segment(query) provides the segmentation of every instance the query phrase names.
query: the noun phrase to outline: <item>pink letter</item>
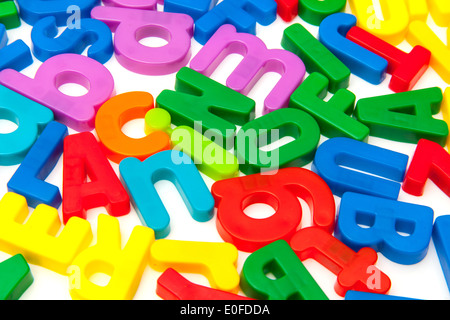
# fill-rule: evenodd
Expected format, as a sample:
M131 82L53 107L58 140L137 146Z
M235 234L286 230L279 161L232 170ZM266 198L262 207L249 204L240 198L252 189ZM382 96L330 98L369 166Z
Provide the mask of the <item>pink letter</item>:
M6 69L0 72L0 84L38 103L47 107L53 111L55 120L59 121L71 128L78 131L90 131L94 129L95 125L95 116L98 108L114 94L114 80L108 69L98 62L86 56L75 54L62 54L53 57L45 61L40 67L36 73L34 79L28 77L12 69ZM67 83L74 83L85 87L88 91L84 96L69 96L60 91L58 88Z
M157 6L158 0L103 0L103 4L106 6L112 6L116 7L129 8L147 10L156 10Z
M164 75L174 73L187 64L190 58L191 39L193 35L193 19L189 16L184 14L163 12L100 6L94 8L91 12L92 18L100 20L107 24L115 34L114 38L114 42L116 57L119 63L127 69L136 73L150 75ZM159 37L169 42L165 46L159 47L148 47L138 42L147 37Z
M288 107L290 96L302 82L305 74L305 66L301 59L296 55L288 51L280 49L272 49L268 50L264 42L254 35L246 33L237 33L235 27L231 25L222 25L218 30L192 60L190 65L192 69L209 77L222 61L229 55L234 53L243 55L245 57L228 78L226 85L232 89L245 95L249 93L255 84L261 77L264 73L271 72L279 73L282 77L264 101L264 114L281 108Z

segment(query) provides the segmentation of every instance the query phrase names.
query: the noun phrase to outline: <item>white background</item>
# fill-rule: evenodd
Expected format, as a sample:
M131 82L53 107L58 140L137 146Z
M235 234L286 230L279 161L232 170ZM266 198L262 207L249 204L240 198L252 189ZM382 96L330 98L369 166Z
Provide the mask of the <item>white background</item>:
M450 296L432 240L428 254L424 260L414 265L406 266L389 261L380 253L377 266L390 277L392 284L390 294L419 299L449 299ZM222 242L216 230L215 218L205 223L196 222L190 216L184 204L173 185L165 181L157 182L157 189L171 217L171 232L167 239ZM145 76L132 73L121 67L114 57L104 65L111 71L115 81L116 94L134 91L145 91L151 93L155 99L163 89L173 89L175 81L175 74L164 76ZM36 265L30 265L34 282L21 299L60 300L70 299L68 278ZM413 197L402 191L398 200L430 206L434 211L435 217L449 213L450 199L432 183L428 181L424 197ZM288 24L279 18L271 25L266 27L257 26L257 36L264 40L268 48L281 48L280 44L284 29L294 23L302 23L313 35L317 36L318 28L307 24L298 17ZM308 259L304 264L330 299L344 299L333 292L336 276L316 262ZM390 76L379 86L374 86L352 75L349 89L357 95L357 99L393 93L388 88ZM135 300L152 299L160 299L155 292L157 278L162 274L147 267L135 296ZM265 95L273 86L280 77L276 74L266 74L249 95L257 104L257 116L261 115ZM415 145L395 142L371 137L369 143L407 154L411 158L414 153ZM133 209L128 215L119 218L123 245L127 241L133 227L141 223ZM444 90L448 85L430 68L417 85L415 89L439 86ZM232 55L222 64L220 69L211 76L223 84L227 76L240 60L240 56ZM23 22L21 27L8 31L9 43L21 38L31 47L30 34L32 27ZM128 122L122 130L132 137L137 138L144 136L144 124L143 119ZM0 167L0 198L6 193L6 184L18 166ZM246 213L255 218L262 218L272 214L273 210L264 205L255 205L247 209ZM61 159L46 181L62 188L62 163ZM103 208L88 210L87 220L91 223L94 236L93 245L96 240L97 216L107 211ZM190 280L199 284L208 285L207 279L200 275L182 273ZM35 59L34 63L21 72L32 78L41 63ZM310 226L309 208L300 199L304 212L301 227ZM76 95L82 94L84 90L76 85L68 85L63 89L67 94ZM437 27L430 18L429 23L444 42L446 38L446 29ZM4 133L14 129L14 125L4 120L0 120L0 132ZM163 45L164 41L147 38L142 43L151 46ZM248 254L240 251L238 265L239 273ZM192 38L192 57L200 50L201 46ZM105 286L108 280L107 276L99 275L94 281ZM411 47L406 41L398 46L408 53ZM8 259L10 255L0 252L0 261ZM214 181L204 176L207 185L211 186ZM117 173L119 166L112 164ZM340 199L335 197L338 208ZM440 114L435 118L442 119ZM157 9L162 12L162 6ZM346 12L351 12L347 6Z

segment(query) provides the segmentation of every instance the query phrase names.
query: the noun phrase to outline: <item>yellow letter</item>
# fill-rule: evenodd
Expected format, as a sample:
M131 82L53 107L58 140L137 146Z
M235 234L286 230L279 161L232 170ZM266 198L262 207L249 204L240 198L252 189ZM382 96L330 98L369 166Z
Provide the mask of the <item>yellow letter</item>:
M155 241L151 248L150 261L151 267L158 271L162 272L168 268L173 268L179 272L196 273L204 275L209 281L212 287L220 290L237 293L239 289L239 275L236 269L236 265L238 256L238 251L234 245L227 243L221 243L169 240L163 239Z
M129 300L133 299L140 282L143 273L149 261L149 253L150 247L154 239L154 233L152 229L142 226L136 226L133 230L131 235L124 249L122 249L121 242L120 228L118 219L102 213L98 218L97 243L80 253L74 260L73 265L79 268L79 279L75 282L79 285L70 287L70 294L73 299L84 300ZM97 273L102 273L110 276L110 280L106 286L97 285L90 280L91 276ZM70 282L74 282L73 278Z
M29 263L38 265L64 275L66 275L67 270L78 253L87 248L92 240L92 234L89 222L83 219L75 217L70 219L59 235L60 236L56 236L61 226L61 223L57 209L43 204L37 206L26 223L24 223L29 213L28 206L26 200L23 196L10 192L5 194L0 203L0 250L13 255L21 253Z
M429 14L427 0L406 0L406 2L408 9L410 17L410 22L417 20L426 21Z
M430 65L440 76L445 82L450 83L450 50L429 27L424 21L415 20L409 25L409 31L407 35L407 41L413 46L419 45L428 49L432 54ZM450 34L449 30L447 30L447 38L449 38Z
M358 26L393 45L399 45L405 38L409 22L409 14L408 9L404 0L398 0L394 1L390 0L379 0L382 9L384 20L378 19L375 15L375 9L372 0L349 0L350 7L353 13L358 18Z
M450 22L450 2L447 0L429 0L428 3L430 8L430 12L436 24L441 27L448 27Z

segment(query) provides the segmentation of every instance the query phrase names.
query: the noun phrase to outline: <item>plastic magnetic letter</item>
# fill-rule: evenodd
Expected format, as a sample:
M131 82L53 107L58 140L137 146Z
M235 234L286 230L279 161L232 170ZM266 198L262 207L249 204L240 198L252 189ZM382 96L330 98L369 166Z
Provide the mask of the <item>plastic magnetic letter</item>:
M261 300L328 300L328 298L290 247L286 241L282 240L278 240L254 252L245 260L241 274L241 287L243 292L248 296ZM276 279L272 279L266 275L270 272Z
M442 147L436 143L425 139L421 139L418 144L406 174L402 187L406 193L416 196L422 196L424 193L427 180L430 180L448 196L450 197L450 154Z
M450 215L444 215L436 218L433 229L432 237L433 241L440 263L447 285L450 291L450 241L448 235L450 231Z
M302 167L310 163L313 159L320 140L320 130L319 126L313 117L306 112L298 109L288 108L283 108L264 115L244 125L236 136L236 155L239 161L241 171L246 174L252 174L273 171L282 168L295 166ZM287 136L294 138L294 140L275 149L267 151L260 149Z
M309 75L299 87L291 96L290 103L290 107L305 111L312 115L319 125L321 134L329 138L338 137L346 137L361 141L367 141L369 134L369 128L352 117L355 105L356 97L352 92L346 89L340 89L326 102L324 100L328 93L327 89L330 81L320 73L314 72Z
M7 69L0 72L0 84L9 88L28 98L37 102L52 110L55 116L55 120L64 124L70 128L79 131L90 131L94 129L95 114L98 108L114 94L114 80L111 74L107 68L98 62L88 57L81 55L68 53L55 56L45 61L40 67L36 73L34 80L14 70ZM89 90L85 95L76 97L68 95L59 90L60 87L69 83L74 83L82 86Z
M156 294L163 300L237 300L254 300L254 299L235 294L221 290L216 289L193 283L188 280L172 268L167 268L157 280Z
M19 13L16 6L14 1L2 1L0 4L0 24L4 25L7 29L11 29L19 27L21 24Z
M448 1L444 0L433 0L431 1L427 1L431 15L438 26L443 27L447 27L449 26L450 14L450 4Z
M416 300L418 299L409 298L405 297L382 294L371 293L359 291L348 291L345 296L345 300L356 301L395 301Z
M186 125L191 127L203 134L210 132L219 133L222 137L221 141L214 141L227 150L234 148L235 134L237 130L236 125L241 126L254 119L255 115L255 101L189 68L185 67L180 69L176 76L175 91L167 90L163 90L156 99L156 107L167 110L170 114L173 124L177 126Z
M426 21L429 15L429 13L428 0L406 0L407 5L410 18L410 22L411 21L417 20Z
M430 63L431 55L430 51L421 46L416 46L408 53L402 51L396 47L375 36L361 28L357 27L353 27L347 33L346 38L375 53L388 61L387 73L393 75L388 87L395 92L402 92L412 90L422 76L427 70Z
M178 150L186 154L191 157L198 170L214 180L221 180L238 176L239 172L239 164L236 156L232 153L222 148L220 144L214 142L212 139L218 136L218 134L210 137L206 137L194 129L188 126L179 126L173 129L171 127L171 119L170 115L165 109L159 108L155 108L148 111L145 116L145 133L149 134L160 131L165 132L170 135L170 139L174 150Z
M170 136L173 131L171 125L172 121L171 116L169 112L162 108L152 108L146 113L144 118L145 122L144 129L145 134L150 134L156 131L161 131L165 132Z
M407 42L412 46L419 45L426 48L432 53L430 61L430 65L446 83L450 83L450 63L448 59L448 56L450 52L450 48L438 37L425 21L415 20L410 23L408 32L406 38ZM450 38L450 28L447 28L447 38Z
M183 14L114 7L98 6L92 10L91 14L92 18L100 20L106 23L114 34L114 40L115 54L118 62L126 69L136 73L147 75L165 75L174 73L187 64L191 56L191 40L193 33L193 20L190 16ZM145 46L138 41L149 37L157 37L165 40L169 43L160 47L153 47Z
M102 150L94 135L90 132L84 132L67 136L64 141L63 164L63 199L62 206L63 220L65 224L72 217L76 216L84 219L86 218L87 210L99 207L106 207L107 212L114 217L118 217L128 214L130 210L130 200L126 191L108 160ZM91 180L87 183L88 178Z
M385 80L388 63L385 59L379 56L351 41L345 38L348 31L356 25L357 20L355 16L345 13L336 13L324 19L320 25L319 30L319 40L340 60L350 69L352 73L368 82L372 84L377 85Z
M198 273L204 275L208 280L212 288L228 292L235 293L239 292L239 275L237 268L238 250L232 245L228 243L218 242L208 242L186 241L161 239L156 241L150 248L150 266L157 271L164 271L168 268L172 268L180 272Z
M358 19L358 26L378 37L394 45L400 44L405 38L410 20L408 7L405 1L398 1L380 0L380 4L383 15L383 19L378 19L373 1L374 0L349 0L349 4L352 12Z
M448 87L444 92L444 96L443 101L441 107L441 109L444 121L446 122L449 127L450 125L450 90ZM447 145L447 149L450 153L450 134L447 138L446 147Z
M302 218L302 209L298 198L303 199L309 206L312 217L312 224L329 232L333 232L335 220L335 202L331 191L323 180L317 175L309 170L301 168L288 168L279 170L275 173L256 174L219 181L214 183L211 190L214 197L217 210L217 218L216 225L219 233L223 240L232 243L241 251L252 252L276 240L289 240L299 226ZM272 216L262 219L255 219L245 214L245 210L248 206L259 203L266 204L273 208L275 212Z
M32 64L33 60L30 49L22 40L16 40L16 41L3 48L0 48L0 70L8 69L12 69L17 71L21 71Z
M160 131L155 131L140 139L131 138L122 132L122 127L129 121L140 118L145 118L147 112L154 107L154 100L152 94L145 92L128 92L113 97L103 104L97 112L95 123L95 127L100 143L105 154L111 161L118 163L126 157L135 157L142 161L154 154L161 151L170 149L171 145L170 138L167 133Z
M434 217L434 212L430 207L360 194L348 192L342 196L335 232L335 237L354 250L357 251L364 247L369 247L382 254L391 261L405 265L410 265L420 262L427 254L432 232Z
M302 262L308 259L313 259L321 264L338 277L334 287L336 293L343 297L350 290L384 294L388 292L391 286L391 282L388 276L378 269L375 265L378 258L377 252L371 248L366 247L356 252L334 237L329 233L316 227L301 228L292 238L289 244Z
M239 64L231 73L226 81L226 85L230 88L245 95L249 93L257 81L267 72L274 72L280 74L281 78L267 96L264 101L264 113L268 113L281 108L287 107L289 103L289 97L301 83L306 72L305 66L300 58L291 52L281 49L268 49L262 40L253 35L245 33L237 33L235 27L231 25L225 25L220 28L208 42L196 55L192 60L190 64L191 68L207 76L211 75L226 56L234 53L244 56L243 60Z
M20 71L31 65L33 61L30 48L26 45L24 41L19 39L8 45L8 38L5 26L2 24L0 24L0 70L9 69L13 69L17 71Z
M9 181L7 185L8 191L23 195L26 199L29 206L34 208L41 203L57 208L61 205L62 199L60 191L57 186L44 181L56 165L63 151L63 143L64 139L68 134L68 130L66 126L57 122L53 121L47 125Z
M206 44L217 30L222 26L226 24L231 24L240 32L256 35L256 23L266 26L270 25L276 20L277 14L277 3L273 0L224 0L196 21L194 39L202 45Z
M360 99L357 103L355 113L355 117L362 123L370 128L370 135L396 141L417 144L420 139L427 139L435 142L444 147L449 133L447 122L442 120L433 118L433 116L439 113L443 97L442 90L438 87L429 88L374 97Z
M306 22L316 26L319 26L322 21L328 16L336 13L341 12L345 9L347 2L346 0L299 0L299 14L300 18Z
M42 18L49 16L54 16L56 19L57 26L66 26L74 18L73 15L82 18L89 18L90 12L95 6L100 5L101 0L26 0L17 0L21 17L28 25L33 25Z
M34 280L32 273L28 264L24 258L22 254L16 254L10 258L0 263L0 300L19 300L25 291L30 287Z
M191 157L198 170L214 180L221 180L235 177L239 175L239 163L237 157L232 153L225 150L219 145L192 128L187 126L179 126L174 129L171 134L171 140L175 150L179 150Z
M70 295L75 300L132 300L138 288L143 273L149 261L149 254L150 248L154 240L154 231L144 226L135 226L126 244L122 250L120 227L119 222L116 218L101 213L98 217L97 239L97 243L83 251L77 256L70 267L71 275L69 275L70 287ZM109 282L105 285L99 285L91 281L90 278L94 273L102 273L110 276Z
M9 42L7 32L5 26L2 24L0 24L0 47L4 48L3 47Z
M329 79L329 86L328 91L335 93L340 89L347 88L349 85L350 77L351 73L349 69L302 25L297 23L290 26L284 30L283 36L281 44L284 49L292 52L300 57L304 63L308 73L318 72Z
M401 182L403 182L409 158L407 155L348 138L339 137L330 139L321 144L317 150L315 158L311 169L323 178L335 195L341 197L345 192L349 191L383 197L393 199L397 199L401 188Z
M53 56L64 53L72 53L81 54L85 48L89 47L87 51L87 56L103 64L107 62L112 57L114 50L112 34L107 25L101 21L95 19L87 18L80 20L80 28L66 28L58 37L58 26L57 28L55 17L49 16L38 21L33 27L31 34L31 38L33 45L33 52L35 57L42 61L46 60Z
M0 202L0 250L12 255L22 253L28 263L38 265L63 275L66 275L67 269L78 254L90 245L93 237L90 225L88 221L74 217L61 230L61 223L57 209L43 204L37 206L33 213L32 212L28 219L29 211L26 200L23 196L8 192L3 197Z
M4 119L16 123L18 126L14 132L0 135L0 165L15 165L21 163L47 124L53 120L53 113L47 108L5 87L0 85L0 119Z
M168 180L174 184L182 197L192 217L195 221L202 222L208 221L212 218L214 209L214 200L207 186L190 157L179 151L171 150L160 152L148 158L143 163L135 158L127 158L121 161L119 168L121 177L125 187L130 195L132 203L142 223L155 231L155 237L158 239L166 237L170 232L170 217L158 194L154 184L160 180Z
M218 0L198 0L194 2L189 0L165 0L164 5L164 11L166 12L181 13L186 14L192 17L196 21L204 15L210 10L217 4Z
M286 22L290 22L294 19L295 19L298 14L298 10L299 2L298 0L275 0L277 4L277 12L280 17Z
M161 0L103 0L102 2L105 6L109 6L127 8L146 10L156 10L158 2L161 2Z

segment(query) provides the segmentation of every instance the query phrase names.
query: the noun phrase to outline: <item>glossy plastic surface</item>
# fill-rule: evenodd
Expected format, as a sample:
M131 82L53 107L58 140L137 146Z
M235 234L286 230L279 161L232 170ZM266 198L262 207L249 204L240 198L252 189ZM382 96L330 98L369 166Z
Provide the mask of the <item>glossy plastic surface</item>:
M142 223L155 231L155 237L158 239L166 237L170 232L170 217L156 190L154 184L160 180L168 180L174 184L185 202L193 219L200 222L204 222L209 221L213 216L214 212L214 200L206 184L195 165L189 156L179 151L173 150L159 152L142 162L135 158L127 158L122 161L119 166L121 179L130 196L133 205Z
M346 38L346 34L352 27L356 26L357 20L355 16L347 13L336 13L325 18L320 25L319 30L319 40L340 60L350 69L353 74L363 79L372 84L377 85L385 80L388 63L385 59L360 46Z
M318 149L313 163L312 170L317 173L325 180L334 194L340 197L346 192L350 191L393 199L397 199L400 193L401 183L404 179L409 157L407 155L355 140L347 138L332 138L320 145Z
M287 107L289 102L289 98L292 93L303 80L306 71L305 66L301 59L296 55L289 51L278 49L268 49L263 41L255 35L240 32L233 26L228 24L220 27L211 39L201 49L190 62L190 67L196 71L208 76L212 74L225 57L231 54L239 54L245 57L231 73L226 81L226 85L230 88L245 95L247 95L264 73L271 72L278 73L281 77L277 83L264 100L264 114L268 113L281 108Z
M109 214L115 217L126 215L130 212L130 199L125 189L121 183L112 166L103 152L93 133L89 132L68 135L64 140L63 163L63 194L62 211L64 224L73 216L86 219L87 211L94 208L101 207L105 207Z
M290 247L286 241L279 240L273 242L254 252L245 260L241 274L241 286L246 295L262 300L328 300L328 298ZM275 279L268 278L269 272Z
M341 200L335 233L335 237L356 251L366 247L372 248L394 262L406 265L416 264L424 259L428 252L433 227L434 213L430 207L387 199L348 192L344 194Z
M367 141L370 132L369 128L352 117L357 96L347 89L340 89L327 101L323 101L328 94L329 82L327 78L318 72L315 72L310 74L292 95L290 101L290 107L306 111L313 116L319 125L321 134L329 138L340 137L346 137L361 141Z
M58 187L45 181L56 165L62 155L64 138L68 135L68 130L66 126L57 122L53 121L47 125L9 181L7 185L8 191L23 195L27 200L28 205L33 208L42 203L57 208L61 205L62 199L60 191Z
M354 251L327 232L317 227L309 227L298 230L291 240L290 245L301 261L309 259L313 259L321 264L338 277L334 287L337 294L344 297L347 291L351 290L385 294L390 290L391 285L391 281L388 276L378 269L375 264L378 259L376 251L370 248L366 247L357 252Z
M289 241L301 222L302 216L302 209L297 197L304 199L310 207L313 224L329 232L333 231L335 219L335 204L333 196L325 182L316 174L306 169L300 168L279 169L276 173L257 174L219 181L212 185L212 191L217 209L217 226L219 233L224 240L234 244L241 251L252 252L277 240L281 239ZM255 219L248 216L244 213L245 208L256 203L263 203L272 207L276 211L273 215L264 219Z
M170 137L167 133L160 131L152 132L142 138L131 138L122 132L122 127L129 121L145 117L148 111L154 108L154 103L153 96L147 92L138 92L134 91L120 94L113 97L104 103L98 110L95 121L95 129L104 153L113 162L118 163L128 157L135 157L142 161L154 154L158 152L170 149L171 145Z

